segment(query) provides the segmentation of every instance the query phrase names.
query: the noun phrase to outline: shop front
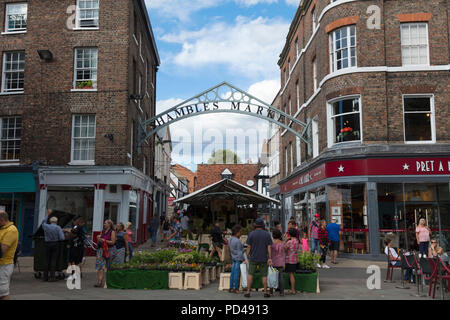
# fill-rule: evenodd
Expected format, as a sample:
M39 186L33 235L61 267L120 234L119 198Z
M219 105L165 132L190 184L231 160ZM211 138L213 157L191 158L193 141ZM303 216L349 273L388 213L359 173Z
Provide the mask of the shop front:
M153 190L153 181L134 168L90 167L46 167L39 169L40 188L39 223L43 220L48 209L60 211L83 217L86 222L85 226L88 236L95 240L97 235L102 232L104 221L110 219L116 224L120 222L124 223L131 222L133 234L133 243L140 244L147 240L146 229L152 208L151 201Z
M417 249L415 228L421 218L425 218L434 238L438 239L443 249L449 251L450 231L450 158L379 158L375 159L346 160L326 162L285 182L281 186L284 208L284 220L286 224L290 217L294 216L304 232L316 212L329 223L334 218L341 227L340 251L343 253L379 256L383 253L385 238L393 239L394 247L408 249Z
M36 182L35 175L32 168L5 168L3 172L0 172L0 210L6 211L9 215L9 219L15 224L19 232L19 239L22 249L22 254L26 256L32 254L32 236L34 231L36 200Z

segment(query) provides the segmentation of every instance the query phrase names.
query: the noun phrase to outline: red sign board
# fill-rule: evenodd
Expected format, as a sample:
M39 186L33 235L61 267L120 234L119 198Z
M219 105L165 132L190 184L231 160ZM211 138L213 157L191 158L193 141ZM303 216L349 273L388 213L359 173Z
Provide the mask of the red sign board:
M174 197L169 197L168 200L168 205L171 206L173 205L173 202L177 199Z
M347 160L328 162L284 183L281 187L281 192L286 193L324 179L329 178L351 176L376 176L380 175L389 176L395 175L402 176L433 175L450 175L450 158L384 158L380 159Z

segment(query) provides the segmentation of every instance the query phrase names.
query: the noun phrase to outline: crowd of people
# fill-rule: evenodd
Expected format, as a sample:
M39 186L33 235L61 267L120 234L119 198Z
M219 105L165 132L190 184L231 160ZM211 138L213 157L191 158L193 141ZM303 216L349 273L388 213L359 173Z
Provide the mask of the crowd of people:
M431 229L427 225L425 218L420 218L419 223L416 227L415 233L417 245L419 249L418 258L429 258L442 257L445 255L444 251L442 247L440 247L438 239L434 238L431 238L432 234ZM389 237L385 239L385 247L384 252L389 258L390 263L394 266L401 266L401 258L397 252L393 247L393 240ZM415 282L415 280L412 276L413 272L412 268L406 268L404 275L404 281L408 281Z
M273 287L268 290L267 275L269 266L275 268L278 272L278 290L281 296L288 294L296 294L295 285L295 275L300 252L309 252L320 255L320 263L316 264L318 268L330 268L326 263L327 253L329 249L332 263L337 264L337 253L339 249L339 239L340 227L333 219L329 225L325 220L320 220L320 215L316 214L314 219L308 227L298 226L294 218L289 221L287 230L283 235L281 224L276 221L271 234L265 230L265 221L259 217L254 224L254 229L249 235L245 244L246 250L240 240L241 236L241 225L235 225L232 229L232 234L228 241L232 262L229 293L241 293L239 289L239 280L242 264L248 264L247 290L244 296L249 297L254 277L260 274L264 288L264 297L271 297L274 293ZM212 229L211 234L212 242L210 255L217 253L221 258L223 243L223 234L217 222ZM284 272L288 274L290 287L290 291L285 291L283 280Z

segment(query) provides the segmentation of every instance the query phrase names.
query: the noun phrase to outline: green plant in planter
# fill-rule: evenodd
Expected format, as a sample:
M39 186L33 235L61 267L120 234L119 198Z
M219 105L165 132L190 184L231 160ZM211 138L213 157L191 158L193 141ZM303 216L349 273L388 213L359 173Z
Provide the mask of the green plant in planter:
M77 89L93 89L93 82L90 80L86 81L77 81L76 85Z
M319 261L320 257L319 255L314 255L309 252L303 252L298 255L298 261L301 270L316 272L317 270L317 266L316 266Z

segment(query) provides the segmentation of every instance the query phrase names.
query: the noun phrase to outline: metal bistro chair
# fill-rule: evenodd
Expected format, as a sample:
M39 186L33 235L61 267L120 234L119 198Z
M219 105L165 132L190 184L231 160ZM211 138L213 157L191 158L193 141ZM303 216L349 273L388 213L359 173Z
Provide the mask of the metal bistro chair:
M430 281L430 292L434 282L433 295L432 299L433 297L434 300L435 296L436 288L438 280L441 280L440 289L441 287L441 297L443 300L443 281L446 280L448 281L447 285L447 291L450 287L450 267L446 266L446 265L439 256L436 259L428 258L431 264L436 268L435 277L431 280ZM441 274L443 270L447 274ZM437 267L438 269L439 267L439 273L438 271Z
M22 253L22 246L21 242L18 242L16 250L14 256L14 266L17 266L19 270L19 274L21 272L20 269L19 257L21 257Z
M403 289L408 289L411 287L405 286L405 282L404 278L405 272L407 269L411 269L413 268L413 264L411 264L412 261L411 259L415 259L410 255L406 256L405 253L405 251L400 251L401 264L400 269L401 267L401 274L402 278L401 283L402 284L401 286L397 286L396 288ZM408 257L409 258L411 261L408 261Z
M414 255L416 265L421 277L425 280L430 281L430 286L428 296L431 296L431 289L432 279L436 276L437 270L436 265L431 264L428 258L420 258L418 261L416 255ZM423 291L423 281L420 279L417 280L418 290L418 296L424 296ZM430 276L425 276L428 274Z
M392 261L390 258L390 253L388 250L387 259L387 270L385 282L393 282L392 280L394 269L400 269L403 267L394 265L391 263ZM389 279L391 280L388 280Z

